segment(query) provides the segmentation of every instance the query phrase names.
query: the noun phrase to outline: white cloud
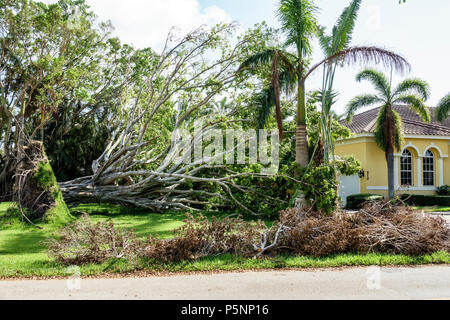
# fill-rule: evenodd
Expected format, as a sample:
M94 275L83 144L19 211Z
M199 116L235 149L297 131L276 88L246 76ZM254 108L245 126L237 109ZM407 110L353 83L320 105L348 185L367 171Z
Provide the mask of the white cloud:
M141 48L150 46L155 49L160 49L171 27L176 26L183 33L189 32L203 24L209 25L213 25L219 22L232 22L231 17L222 9L216 6L210 6L202 9L197 0L129 0L125 1L121 0L86 0L101 21L110 20L115 28L114 35L118 36L123 42L130 43Z

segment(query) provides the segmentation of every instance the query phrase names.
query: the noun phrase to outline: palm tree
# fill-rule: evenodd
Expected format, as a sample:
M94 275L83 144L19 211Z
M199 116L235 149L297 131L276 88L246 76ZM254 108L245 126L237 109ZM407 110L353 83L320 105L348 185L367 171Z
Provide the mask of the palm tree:
M360 108L376 104L381 105L377 120L375 132L375 139L378 146L385 152L388 170L388 181L389 199L394 198L394 149L400 150L403 143L402 118L397 112L393 110L393 106L397 104L402 104L406 105L414 111L426 122L431 121L429 108L423 103L429 98L429 87L427 83L419 79L408 79L403 81L394 89L391 84L383 73L371 69L367 69L359 73L356 78L357 81L367 80L371 82L376 90L376 94L368 94L357 96L350 101L347 107L346 114L347 122L351 123L354 114Z
M288 95L297 91L297 119L296 142L296 161L299 165L304 167L308 165L309 161L308 142L306 124L306 106L305 82L309 75L321 66L333 63L341 65L362 62L380 62L401 72L409 68L408 62L402 57L392 52L375 47L353 47L339 46L328 56L308 69L306 59L312 54L311 39L319 33L316 18L317 8L312 0L280 0L278 14L286 39L284 46L280 48L269 48L248 58L241 64L239 71L271 65L271 85L258 95L260 105L259 126L264 127L269 117L270 111L275 105L276 119L281 139L283 135L282 124L282 116L280 102L280 92L285 91ZM348 38L349 28L353 21L349 18L347 27L342 27L340 33L343 39ZM295 47L295 55L286 50L290 47ZM341 39L340 43L349 43Z
M338 93L333 90L335 75L339 60L335 60L323 65L322 87L319 91L318 97L321 103L321 119L320 126L321 140L318 145L323 149L321 153L322 158L320 162L330 163L331 160L334 160L334 148L331 129L332 115L332 107L336 100ZM332 30L331 35L325 35L323 28L319 29L319 42L325 57L330 57L345 49L349 46L362 0L354 0L343 11L336 24Z
M436 112L436 117L439 122L443 122L444 121L449 117L450 107L450 93L449 93L442 99L440 101L437 107Z

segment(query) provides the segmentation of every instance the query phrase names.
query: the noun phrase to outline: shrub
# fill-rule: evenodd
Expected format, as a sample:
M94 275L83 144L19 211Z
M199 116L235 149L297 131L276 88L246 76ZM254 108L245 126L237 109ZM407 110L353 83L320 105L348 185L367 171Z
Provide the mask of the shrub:
M131 258L138 255L142 245L136 238L133 231L128 231L117 229L112 221L108 222L99 222L95 224L90 220L89 216L85 214L78 220L60 229L57 239L49 239L44 242L48 247L49 255L53 257L58 261L67 264L101 263L112 258Z
M450 186L446 185L442 186L441 186L437 188L436 192L438 195L445 196L450 196Z
M421 206L450 206L450 196L430 195L414 195L404 194L400 196L401 200L408 204L412 205Z
M310 200L317 211L323 211L329 214L334 211L337 207L338 202L337 183L336 169L333 166L327 165L316 167L305 173L302 180L303 184L303 189L306 199Z
M360 161L354 156L344 156L346 157L338 158L335 162L336 166L339 172L343 175L350 176L358 174L362 169L362 166Z
M353 195L349 195L347 198L347 203L346 208L351 209L360 209L366 202L375 201L381 201L384 199L383 196L374 194L355 194Z

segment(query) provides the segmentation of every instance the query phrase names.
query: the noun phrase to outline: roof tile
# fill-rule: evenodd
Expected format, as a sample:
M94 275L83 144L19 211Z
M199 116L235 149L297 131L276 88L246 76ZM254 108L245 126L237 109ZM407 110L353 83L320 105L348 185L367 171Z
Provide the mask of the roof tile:
M450 136L450 119L448 118L442 124L435 119L435 108L430 108L431 116L431 123L425 123L413 110L406 106L397 105L394 106L394 110L399 113L402 118L404 132L405 134L424 135ZM354 133L374 133L376 126L376 122L378 114L380 108L375 108L359 114L355 115L351 124L347 124L345 120L341 120L340 123L350 129Z

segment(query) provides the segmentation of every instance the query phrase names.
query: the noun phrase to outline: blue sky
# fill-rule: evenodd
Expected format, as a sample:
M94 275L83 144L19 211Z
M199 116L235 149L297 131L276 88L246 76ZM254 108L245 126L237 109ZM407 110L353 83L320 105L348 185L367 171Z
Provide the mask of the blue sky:
M418 77L430 82L432 94L428 104L433 107L446 93L450 92L450 61L449 57L450 49L450 1L444 0L409 0L404 4L399 4L397 0L365 0L362 4L352 44L363 45L377 45L399 53L406 57L412 66L412 71L407 77ZM198 0L203 8L213 5L217 6L227 12L233 19L239 21L245 29L265 19L271 26L277 27L278 23L275 12L278 0ZM339 112L343 111L347 102L355 95L372 90L370 85L355 83L354 78L361 67L339 70L336 79L336 89L341 93L336 107ZM321 9L319 16L320 24L330 29L333 25L344 7L351 1L347 0L318 0L317 4ZM312 76L307 83L308 90L320 87L320 73ZM315 49L314 60L318 61L321 57L320 50L316 43ZM394 77L394 81L402 79Z
M440 99L450 91L450 61L449 57L450 47L450 17L450 0L407 0L407 3L399 5L398 0L363 0L352 44L363 45L376 45L396 52L406 57L412 66L412 71L407 77L418 77L430 82L432 95L428 102L429 106L435 106ZM186 32L206 23L210 25L223 21L227 22L238 21L244 29L264 20L271 26L279 27L275 12L279 0L106 0L85 0L90 4L101 20L111 20L116 29L114 33L124 41L140 47L150 46L157 50L162 44L171 26L179 26L181 32ZM354 77L362 67L338 70L334 87L341 93L335 109L339 113L343 112L348 101L355 95L371 91L371 86L364 83L356 83ZM315 0L320 9L319 20L320 24L330 29L335 22L345 6L349 4L351 0ZM308 90L317 89L321 84L321 74L312 74L306 85ZM323 57L316 43L313 58L315 62ZM54 2L57 0L41 0L45 2ZM394 82L400 80L394 76Z

